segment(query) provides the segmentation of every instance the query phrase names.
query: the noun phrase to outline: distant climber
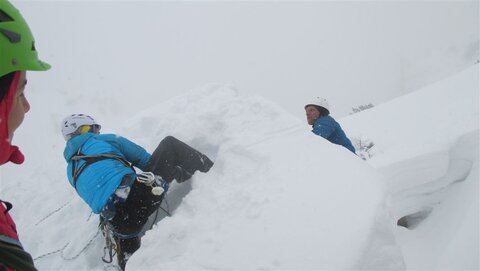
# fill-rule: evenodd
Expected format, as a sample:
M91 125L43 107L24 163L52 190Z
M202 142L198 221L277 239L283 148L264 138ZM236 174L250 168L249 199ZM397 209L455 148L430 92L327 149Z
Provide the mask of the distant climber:
M339 124L330 116L329 107L327 100L323 98L317 97L311 102L305 105L306 116L308 124L313 126L312 132L326 139L332 143L340 145L355 153L355 149L352 144L350 140L346 135Z

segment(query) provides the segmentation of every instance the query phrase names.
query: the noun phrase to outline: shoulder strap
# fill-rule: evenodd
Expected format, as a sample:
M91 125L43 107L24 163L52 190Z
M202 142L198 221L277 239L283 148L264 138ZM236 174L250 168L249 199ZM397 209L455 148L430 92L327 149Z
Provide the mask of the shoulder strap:
M79 149L76 155L72 156L71 161L72 159L72 184L76 190L76 183L78 178L85 168L90 165L96 162L103 160L110 159L114 159L119 161L127 167L131 167L133 169L132 165L128 161L122 157L115 154L108 153L93 155L85 155L81 153L81 149ZM79 160L85 160L85 161L77 170L77 165Z

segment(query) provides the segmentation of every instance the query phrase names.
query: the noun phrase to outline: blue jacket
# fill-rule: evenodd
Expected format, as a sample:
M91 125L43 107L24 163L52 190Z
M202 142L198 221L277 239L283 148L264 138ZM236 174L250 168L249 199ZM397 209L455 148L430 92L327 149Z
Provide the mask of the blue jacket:
M79 195L90 207L95 214L100 213L110 197L116 190L125 175L131 175L135 177L135 173L133 169L124 165L122 162L115 159L105 159L93 163L86 167L78 177L76 183L76 188ZM78 149L84 155L91 155L108 153L117 155L125 159L140 169L144 171L147 165L151 155L146 150L125 138L112 134L99 134L87 133L76 136L67 142L64 152L64 157L68 163L67 170L67 175L70 183L73 187L72 168L73 164L71 158L78 153ZM77 165L77 169L86 162L80 159Z
M330 116L324 116L317 119L313 125L313 129L312 132L326 139L335 144L341 145L343 146L355 154L355 149L343 130L339 124Z

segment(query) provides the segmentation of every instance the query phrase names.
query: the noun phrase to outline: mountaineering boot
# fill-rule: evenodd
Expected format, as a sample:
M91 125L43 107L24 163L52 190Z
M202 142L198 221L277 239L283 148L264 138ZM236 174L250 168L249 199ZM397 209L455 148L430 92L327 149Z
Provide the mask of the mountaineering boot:
M200 159L200 161L203 167L198 170L202 172L204 173L208 172L210 169L214 164L206 155L201 154Z
M206 172L213 166L213 162L208 157L202 153L181 141L171 136L167 136L161 141L159 145L152 154L145 170L143 171L148 171L160 176L169 182L175 179L179 182L183 182L189 179L193 175L195 171Z
M190 179L195 171L195 170L199 170L199 171L204 173L208 172L213 165L214 164L207 156L200 153L198 153L198 159L197 166L196 168L192 168L193 172L191 172L180 166L175 166L175 170L174 179L176 179L178 183L180 183Z
M119 267L124 271L126 266L126 264L129 258L134 252L140 248L140 244L141 242L139 237L135 237L127 239L121 239L115 236L115 240L117 249L117 259Z
M181 167L180 166L176 166L175 169L174 179L179 183L181 183L188 180L192 177L193 174L187 171Z

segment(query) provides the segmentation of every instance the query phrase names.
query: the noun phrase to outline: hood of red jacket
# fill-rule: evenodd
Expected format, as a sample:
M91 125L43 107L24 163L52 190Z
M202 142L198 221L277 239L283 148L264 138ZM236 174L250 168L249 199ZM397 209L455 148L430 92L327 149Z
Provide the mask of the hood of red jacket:
M8 117L13 105L20 76L20 72L16 72L13 79L11 84L6 94L0 102L0 165L4 164L10 161L16 164L20 164L24 162L24 157L17 146L12 145L8 136L9 135L8 128Z

